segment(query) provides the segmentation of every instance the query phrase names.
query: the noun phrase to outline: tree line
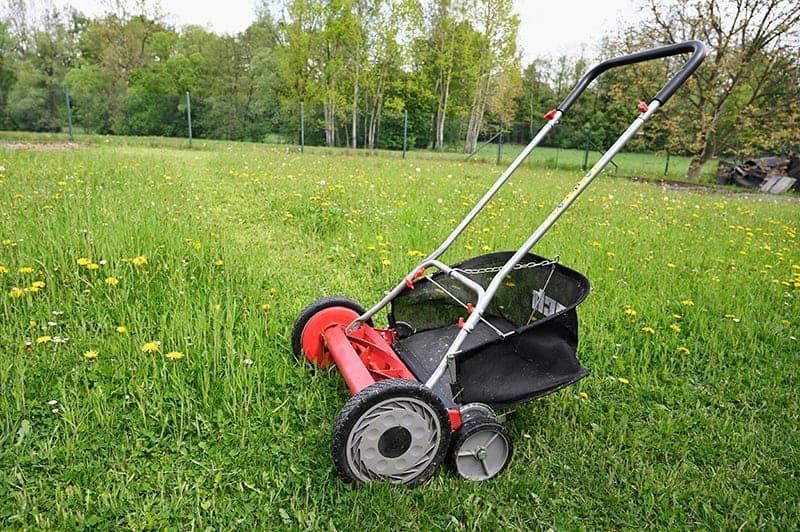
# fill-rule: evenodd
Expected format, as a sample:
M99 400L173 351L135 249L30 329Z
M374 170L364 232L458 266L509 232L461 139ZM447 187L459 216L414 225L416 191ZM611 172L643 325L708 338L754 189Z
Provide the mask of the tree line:
M319 124L317 142L331 146L397 149L400 128L410 129L413 146L443 150L452 119L460 121L460 149L470 153L496 124L528 123L530 136L542 123L541 116L558 103L595 60L688 39L703 40L709 47L709 58L688 84L630 146L635 149L687 154L694 158L686 176L696 179L704 163L722 153L783 152L800 146L800 4L778 0L647 0L642 7L643 22L605 37L597 57L538 58L523 66L517 43L519 19L510 0L264 0L252 25L236 35L219 35L199 26L171 27L156 5L144 0L119 0L103 16L89 17L74 9L60 10L47 3L37 7L25 0L5 0L0 27L0 129L60 131L65 125L65 91L68 87L74 121L87 131L108 134L180 136L186 134L186 93L190 93L195 135L207 138L262 141L270 137L296 138L298 105L303 102L309 123ZM563 146L583 146L587 139L605 148L636 115L636 103L650 98L684 58L635 65L612 71L593 84L567 116L551 141Z

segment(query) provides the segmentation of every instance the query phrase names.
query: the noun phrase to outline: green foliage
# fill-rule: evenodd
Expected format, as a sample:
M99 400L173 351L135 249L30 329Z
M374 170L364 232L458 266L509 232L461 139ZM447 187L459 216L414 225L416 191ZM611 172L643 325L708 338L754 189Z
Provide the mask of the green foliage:
M703 67L679 92L654 124L631 141L632 149L693 155L692 176L713 155L748 156L769 152L785 154L800 147L798 75L800 64L795 48L800 11L792 2L692 2L649 0L646 21L605 39L599 57L536 58L524 70L518 63L516 31L519 23L509 0L418 1L414 0L291 0L261 3L258 20L237 35L217 35L197 25L174 29L150 2L119 2L101 17L89 18L73 10L33 9L22 0L6 2L0 18L0 122L9 128L56 132L66 126L64 84L70 85L73 124L86 132L168 135L185 135L186 92L194 99L193 122L195 137L296 142L300 132L296 110L302 102L309 111L307 142L332 146L399 148L403 128L398 116L408 110L413 146L472 151L504 122L515 141L526 142L541 123L541 116L559 103L594 61L694 37L708 42L711 52ZM594 83L563 119L564 126L546 141L560 147L608 146L636 113L638 99L648 101L685 58L681 57L608 72Z

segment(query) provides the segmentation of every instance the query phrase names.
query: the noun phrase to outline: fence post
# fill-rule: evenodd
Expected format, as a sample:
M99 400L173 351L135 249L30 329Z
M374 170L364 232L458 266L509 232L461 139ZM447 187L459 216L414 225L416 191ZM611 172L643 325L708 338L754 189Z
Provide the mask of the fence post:
M71 112L71 107L69 91L69 85L65 83L64 88L67 114L68 124L69 137L70 141L74 140L72 119Z
M403 153L402 157L404 160L406 156L407 146L408 121L408 112L406 108L404 111L404 120L403 149Z
M499 126L498 141L497 164L499 165L501 162L502 151L503 139L503 132L504 122L500 120Z
M588 167L588 160L590 148L592 143L591 138L591 127L588 127L585 129L586 133L586 139L584 157L582 169L584 171L586 171Z
M304 103L300 101L300 141L301 153L305 152L304 151Z
M667 151L666 156L666 160L664 172L664 173L665 178L668 174L670 162L670 153L671 152Z
M192 129L191 110L190 94L187 90L186 94L187 114L188 131L189 143L189 149L192 149L192 145L193 135Z

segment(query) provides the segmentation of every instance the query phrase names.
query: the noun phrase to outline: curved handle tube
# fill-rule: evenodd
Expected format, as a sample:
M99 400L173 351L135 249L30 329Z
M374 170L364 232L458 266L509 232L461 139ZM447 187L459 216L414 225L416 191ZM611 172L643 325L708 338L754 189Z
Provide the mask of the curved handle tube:
M653 60L686 53L692 53L691 57L685 64L666 84L656 95L653 99L659 101L662 106L691 75L703 61L707 53L707 49L704 43L696 40L669 45L614 58L599 63L586 73L570 93L556 109L564 113L573 104L592 81L606 71L621 66Z

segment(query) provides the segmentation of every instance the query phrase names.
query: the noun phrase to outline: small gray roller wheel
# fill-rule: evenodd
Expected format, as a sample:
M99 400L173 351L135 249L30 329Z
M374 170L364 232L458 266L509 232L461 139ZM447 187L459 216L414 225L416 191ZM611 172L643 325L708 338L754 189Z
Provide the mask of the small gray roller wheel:
M345 482L362 483L373 481L387 481L413 487L428 479L444 459L450 443L450 422L448 412L441 400L429 389L418 382L399 379L392 379L378 382L369 386L351 398L339 413L333 427L331 448L334 462L339 473Z
M455 432L453 441L448 458L448 465L454 473L465 479L475 481L484 481L494 478L502 472L511 460L513 449L511 439L506 429L495 420L483 417L479 417L468 420Z

